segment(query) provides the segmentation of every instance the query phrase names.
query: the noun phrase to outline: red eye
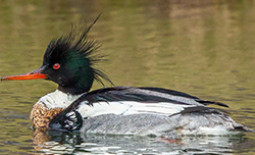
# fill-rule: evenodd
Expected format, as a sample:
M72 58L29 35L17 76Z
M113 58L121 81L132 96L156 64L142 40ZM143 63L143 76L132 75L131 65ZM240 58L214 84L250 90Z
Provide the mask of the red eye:
M56 70L60 68L60 64L59 63L55 63L53 66L53 70L54 69Z

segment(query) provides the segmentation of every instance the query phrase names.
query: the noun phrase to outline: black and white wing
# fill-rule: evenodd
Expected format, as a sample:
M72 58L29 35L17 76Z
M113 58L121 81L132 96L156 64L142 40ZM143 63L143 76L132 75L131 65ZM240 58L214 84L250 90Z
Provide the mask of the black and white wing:
M112 114L122 116L138 114L155 114L160 115L169 116L180 113L183 111L187 111L190 108L199 107L203 107L210 104L214 104L226 107L228 106L224 104L217 102L206 101L190 95L188 94L172 90L162 89L163 88L143 87L138 88L132 87L113 87L111 88L105 88L96 90L83 95L75 101L67 108L52 120L50 124L50 128L60 128L71 131L75 130L79 130L82 126L82 120L88 118L94 117L102 115Z

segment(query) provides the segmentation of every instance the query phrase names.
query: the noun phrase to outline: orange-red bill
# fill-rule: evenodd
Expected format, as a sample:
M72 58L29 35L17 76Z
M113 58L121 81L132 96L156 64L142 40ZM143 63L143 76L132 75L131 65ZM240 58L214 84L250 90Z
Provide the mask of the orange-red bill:
M39 79L45 79L47 78L46 74L42 74L41 71L41 69L39 69L34 71L21 75L5 76L1 77L1 81L6 80L24 80Z

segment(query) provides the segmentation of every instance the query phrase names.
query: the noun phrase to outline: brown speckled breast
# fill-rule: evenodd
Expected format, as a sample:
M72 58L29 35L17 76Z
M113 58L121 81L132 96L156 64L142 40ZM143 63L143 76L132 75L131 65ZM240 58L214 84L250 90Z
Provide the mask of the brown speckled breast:
M30 119L32 119L32 123L34 128L36 129L45 130L47 129L50 121L51 119L52 121L53 117L65 109L57 108L53 109L49 109L44 106L40 104L35 104L33 107L33 108L30 115Z

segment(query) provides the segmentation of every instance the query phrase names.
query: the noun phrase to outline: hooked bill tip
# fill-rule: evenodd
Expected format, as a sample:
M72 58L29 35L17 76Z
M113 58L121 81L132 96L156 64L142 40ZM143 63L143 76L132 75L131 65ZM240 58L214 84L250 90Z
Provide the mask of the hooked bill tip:
M1 81L4 81L6 78L6 76L2 76L1 79Z

